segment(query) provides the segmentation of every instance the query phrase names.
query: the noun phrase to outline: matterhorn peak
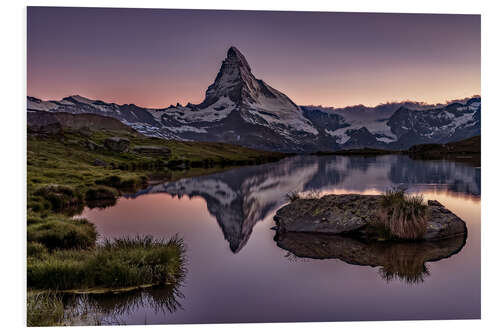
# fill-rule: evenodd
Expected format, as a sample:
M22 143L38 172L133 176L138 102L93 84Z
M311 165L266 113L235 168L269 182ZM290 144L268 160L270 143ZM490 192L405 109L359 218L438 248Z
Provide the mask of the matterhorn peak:
M215 80L213 84L209 86L206 92L205 100L199 105L200 108L204 108L213 104L223 97L227 97L236 104L240 104L250 92L255 90L258 86L257 79L252 75L250 66L242 53L236 48L236 47L232 46L228 49L226 58L223 61Z
M231 63L229 64L240 66L238 67L243 68L249 72L251 72L251 69L247 61L244 56L236 47L232 46L228 49L226 58L224 62Z
M311 122L304 117L300 108L289 98L281 92L268 85L262 80L258 79L252 74L250 66L242 53L232 45L228 50L213 84L207 88L204 102L189 109L194 111L207 110L213 110L211 115L218 115L220 111L230 108L238 112L238 114L245 122L263 124L283 132L284 127L288 131L304 132L317 135L318 131L312 126Z

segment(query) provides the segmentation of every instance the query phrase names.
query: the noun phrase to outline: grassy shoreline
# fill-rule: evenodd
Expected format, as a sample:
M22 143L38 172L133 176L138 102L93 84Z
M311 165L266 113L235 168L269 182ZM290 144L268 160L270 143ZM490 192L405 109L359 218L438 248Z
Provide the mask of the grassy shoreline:
M65 130L65 132L51 135L28 135L27 150L27 241L28 326L62 325L59 294L80 294L123 293L158 286L168 286L174 294L185 276L185 249L183 241L175 236L169 239L157 240L147 236L139 238L107 240L102 244L97 244L97 233L93 224L85 219L75 219L71 217L80 214L84 207L103 207L114 205L119 197L126 193L133 193L155 181L167 181L191 176L217 172L236 166L276 161L288 155L279 153L265 152L221 143L179 142L147 137L134 132ZM105 147L106 138L117 136L127 139L131 147L121 152ZM162 151L160 155L149 147ZM54 316L46 315L54 312Z
M88 203L96 205L101 201L110 203L123 193L132 193L147 185L148 181L154 179L171 180L196 174L210 173L231 167L242 165L257 164L276 161L288 155L285 154L259 151L232 145L217 143L179 142L147 137L132 133L119 133L108 131L97 131L83 134L77 131L51 136L28 136L27 154L28 176L27 182L28 212L36 213L68 211L68 214L75 214L72 208L78 210ZM124 152L116 152L104 148L105 139L117 135L130 141L131 150ZM168 156L133 152L136 146L152 146L169 149L171 152ZM98 148L88 148L94 146Z

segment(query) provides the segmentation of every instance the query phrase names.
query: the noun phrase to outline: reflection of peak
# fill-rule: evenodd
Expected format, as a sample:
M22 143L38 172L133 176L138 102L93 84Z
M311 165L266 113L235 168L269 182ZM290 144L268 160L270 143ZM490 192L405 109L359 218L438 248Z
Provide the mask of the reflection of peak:
M305 158L293 158L274 163L272 168L267 165L244 167L217 174L197 177L153 186L137 194L163 192L180 197L185 195L189 197L198 196L205 199L209 211L216 219L232 252L237 253L245 246L252 232L254 225L267 217L286 202L286 194L293 191L300 191L306 189L306 183L310 182L319 173L317 160L313 157Z
M216 219L232 252L237 253L245 246L256 223L265 219L287 201L286 194L293 192L330 190L337 189L352 191L377 190L382 192L394 185L405 185L409 187L421 184L442 184L441 189L445 186L448 191L470 195L480 195L480 169L475 169L463 164L447 161L414 161L405 156L394 155L377 157L313 156L299 156L288 158L272 164L243 167L220 173L181 180L152 186L145 190L139 191L135 196L150 193L163 192L175 196L202 197L206 202L209 211Z

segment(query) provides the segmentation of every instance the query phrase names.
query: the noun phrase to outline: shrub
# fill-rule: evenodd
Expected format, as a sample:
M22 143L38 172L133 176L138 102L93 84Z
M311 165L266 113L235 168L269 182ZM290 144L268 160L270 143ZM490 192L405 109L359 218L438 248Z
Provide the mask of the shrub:
M119 239L112 242L106 241L92 250L83 251L71 250L61 250L52 252L51 255L39 260L28 260L27 275L28 285L31 288L61 290L99 288L116 288L146 285L167 285L179 283L184 278L184 246L182 240L175 237L167 241L163 240L154 240L150 237L130 239Z
M305 193L303 193L301 197L304 199L317 199L321 198L321 192L318 190L311 190L313 191L308 191Z
M47 185L40 188L36 191L34 193L35 196L39 196L50 202L51 208L54 211L60 211L64 210L68 208L84 206L83 205L82 195L73 188L69 186L61 185Z
M104 186L97 187L88 189L85 195L85 200L88 207L92 208L97 207L102 208L114 205L116 201L118 194L116 190L112 188Z
M37 242L43 245L50 250L59 249L67 249L74 248L83 249L95 246L94 245L97 237L95 226L84 219L72 219L61 216L48 217L44 222L28 225L27 232L27 237L29 242Z
M423 197L420 195L409 196L404 190L392 189L387 191L382 197L381 205L380 218L386 227L394 237L405 239L419 239L424 235L427 229L427 206L423 202Z
M99 185L104 185L118 189L122 190L135 191L144 183L146 179L145 177L127 178L123 178L119 176L115 175L110 176L96 180L95 183Z
M101 179L96 180L95 183L101 185L106 185L112 187L118 188L120 186L121 182L121 177L120 177L116 175L112 175Z
M88 189L85 195L85 201L104 200L115 199L118 194L114 189L104 186L98 186L100 187L92 188Z
M293 202L299 199L311 200L312 199L317 199L321 198L321 193L320 191L312 190L314 191L309 191L300 193L296 191L290 192L286 194L286 198L290 201L288 202Z

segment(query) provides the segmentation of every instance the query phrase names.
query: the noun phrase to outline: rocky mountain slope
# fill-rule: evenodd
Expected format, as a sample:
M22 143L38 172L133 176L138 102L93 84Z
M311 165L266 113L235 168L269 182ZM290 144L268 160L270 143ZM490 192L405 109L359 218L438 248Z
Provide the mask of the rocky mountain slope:
M454 102L447 105L429 105L415 102L389 103L372 108L361 105L337 109L311 106L298 106L287 96L254 76L247 61L238 49L230 47L213 84L207 88L203 103L171 106L160 109L143 108L133 104L120 105L86 98L78 95L67 97L59 101L45 101L28 96L27 111L41 111L79 113L90 113L117 118L125 124L146 135L178 140L223 142L232 143L252 148L288 152L308 152L367 147L389 149L405 149L415 144L426 143L442 143L459 140L480 134L481 98L477 97Z

